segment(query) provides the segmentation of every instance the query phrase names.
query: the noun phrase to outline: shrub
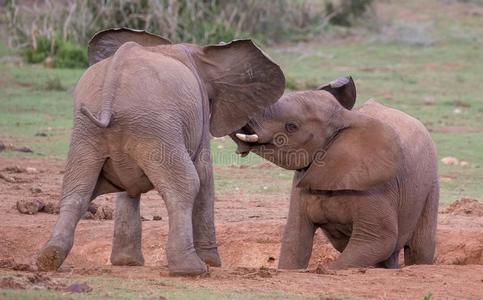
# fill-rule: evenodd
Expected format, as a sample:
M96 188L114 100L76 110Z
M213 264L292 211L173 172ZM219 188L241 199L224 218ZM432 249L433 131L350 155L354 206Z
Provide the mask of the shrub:
M41 37L37 39L37 43L35 47L31 46L24 51L24 56L27 62L30 63L42 63L51 53L51 42L45 37Z
M298 41L309 40L323 32L329 23L338 25L349 26L367 10L373 0L282 0L272 1L250 0L133 0L129 1L109 0L98 1L90 0L63 0L35 1L33 9L27 6L30 2L6 0L1 17L1 22L7 25L9 47L26 48L25 55L29 62L40 62L49 56L53 58L55 67L85 67L85 59L80 53L81 48L75 45L86 45L89 39L98 31L114 27L127 27L146 30L160 34L175 42L188 42L207 44L250 36L263 43L277 43L287 41Z
M365 14L374 1L372 0L341 0L338 6L334 1L330 1L326 2L326 10L328 15L331 16L330 21L331 24L348 27L352 26L354 23L354 21L358 19Z
M59 46L54 56L53 65L54 68L84 68L88 66L87 53L87 49L83 47L77 46L69 42L62 42Z

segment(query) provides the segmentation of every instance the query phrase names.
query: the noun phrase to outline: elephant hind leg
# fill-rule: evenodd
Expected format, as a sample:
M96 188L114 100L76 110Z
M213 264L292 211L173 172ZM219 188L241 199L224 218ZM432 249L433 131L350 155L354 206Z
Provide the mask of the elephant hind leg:
M140 195L133 197L128 196L127 192L117 193L114 223L114 229L112 249L110 260L112 265L125 266L139 266L144 265L144 260L142 252L142 228L140 212Z
M414 232L411 238L404 248L404 261L405 265L422 264L433 264L436 240L436 234L437 218L439 199L439 184L436 182L428 196L422 213Z
M200 189L200 181L195 167L191 159L186 150L180 149L169 149L164 152L173 155L167 159L163 157L153 159L149 157L140 157L138 163L141 167L155 188L164 200L168 212L169 224L169 230L166 250L169 272L172 275L199 275L207 272L207 267L197 254L193 242L193 208L195 199ZM161 145L150 146L153 149L163 149Z
M52 271L58 269L63 262L73 246L75 229L80 219L87 210L90 201L91 201L105 158L96 148L84 139L73 139L68 156L68 161L65 174L63 180L62 194L60 204L60 210L58 219L52 231L50 238L41 250L37 259L37 265L40 271Z

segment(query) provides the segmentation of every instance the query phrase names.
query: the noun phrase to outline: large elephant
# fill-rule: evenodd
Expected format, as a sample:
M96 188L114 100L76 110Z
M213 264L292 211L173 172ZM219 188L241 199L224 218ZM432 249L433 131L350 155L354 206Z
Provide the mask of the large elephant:
M170 274L176 275L205 273L207 269L205 263L216 266L221 264L216 245L214 222L214 193L212 167L209 149L210 133L217 137L225 135L244 125L252 115L273 103L283 94L285 80L281 69L249 40L237 40L230 43L202 47L194 44L172 44L161 37L144 32L127 29L112 29L97 34L89 43L89 67L78 82L75 91L75 120L63 183L60 213L50 238L39 254L37 264L40 270L55 270L60 266L73 246L75 227L91 201L98 195L125 191L117 199L116 215L111 262L120 265L143 264L139 204L140 194L155 188L162 197L167 207L169 219L169 232L166 250Z
M273 105L257 115L239 130L230 135L238 145L238 152L243 155L251 151L286 169L295 170L288 219L283 236L279 267L286 269L306 268L311 255L314 232L320 227L331 243L341 254L330 266L336 269L364 266L376 266L397 269L400 250L404 249L404 264L429 264L433 262L439 192L436 153L430 134L419 121L400 111L387 107L372 100L368 101L358 109L352 110L356 97L355 85L351 77L342 77L313 91L292 92L285 95Z

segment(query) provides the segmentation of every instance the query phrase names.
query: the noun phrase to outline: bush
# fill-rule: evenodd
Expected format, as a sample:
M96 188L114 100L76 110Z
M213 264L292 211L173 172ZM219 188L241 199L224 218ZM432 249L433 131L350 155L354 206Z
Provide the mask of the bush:
M87 49L79 46L74 45L69 42L62 42L59 46L57 51L53 59L53 68L84 68L88 66Z
M58 35L53 41L44 36L37 38L36 47L31 46L23 52L25 59L28 63L44 63L48 57L52 58L52 66L55 68L84 68L88 66L87 57L87 49L84 47L77 46L70 42L63 41Z
M51 49L51 43L47 38L43 37L42 37L37 40L37 42L36 47L31 46L24 51L24 56L27 62L30 63L42 63L49 55L50 57Z
M91 0L61 0L37 1L33 10L25 1L6 0L0 22L7 24L9 46L27 49L25 55L28 62L36 63L42 61L49 56L53 58L55 67L85 67L85 57L79 52L84 49L74 45L86 45L89 39L98 31L114 27L127 27L147 30L168 38L174 42L189 42L203 44L217 43L250 36L263 43L273 43L310 40L323 32L328 24L351 26L355 20L363 15L374 0L280 0L272 1L250 0L132 0L128 1L110 0L97 1Z
M331 24L340 26L349 27L353 25L355 21L365 14L370 6L372 5L373 0L342 0L337 6L334 1L330 1L326 2L326 10L328 15L331 16L330 21Z

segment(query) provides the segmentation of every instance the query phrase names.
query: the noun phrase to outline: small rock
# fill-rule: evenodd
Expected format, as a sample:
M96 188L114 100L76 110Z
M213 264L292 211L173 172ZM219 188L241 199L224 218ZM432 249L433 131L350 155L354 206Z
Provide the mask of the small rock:
M65 292L74 293L87 293L92 291L92 288L85 283L74 283L64 289Z
M435 104L435 100L433 96L425 96L423 101L424 105L431 106L429 105L433 105Z
M59 214L60 210L58 203L49 202L45 204L42 211L49 214Z
M110 207L106 205L102 205L98 207L96 212L94 216L95 219L100 220L112 220L113 218L113 209Z
M29 271L27 272L33 271L33 269L30 265L26 264L15 264L12 268L13 270L18 271Z
M14 151L26 153L33 153L33 150L29 149L31 148L25 147L18 147L20 148L15 148Z
M16 204L17 209L20 213L25 214L33 215L36 214L44 208L45 204L40 200L18 200Z
M37 194L42 193L42 189L38 187L31 187L30 191L34 194Z
M455 157L445 157L441 159L441 162L446 165L457 165L459 164L459 160Z
M2 179L7 182L12 183L17 183L16 179L10 176L5 175L1 173L0 174L0 179Z
M161 221L162 219L162 217L158 215L154 215L153 217L153 221Z
M460 108L455 108L453 111L454 114L461 114L462 113L462 109Z
M336 273L336 272L327 268L322 265L318 265L316 269L315 268L315 273L318 274L331 275L335 275Z
M30 167L28 167L25 169L26 173L31 174L36 174L40 172L35 168L31 167Z
M460 161L460 166L464 167L468 167L469 165L470 164L466 161Z
M471 107L471 103L470 103L467 101L459 100L455 100L453 103L455 106L460 107L468 108Z
M94 203L91 202L89 205L88 209L88 213L89 212L94 215L95 215L98 209L98 205Z
M11 173L25 173L26 171L26 169L16 166L10 166L12 167L7 167L3 169L5 171Z
M259 276L263 278L271 278L272 276L272 275L268 269L261 267L257 274Z

